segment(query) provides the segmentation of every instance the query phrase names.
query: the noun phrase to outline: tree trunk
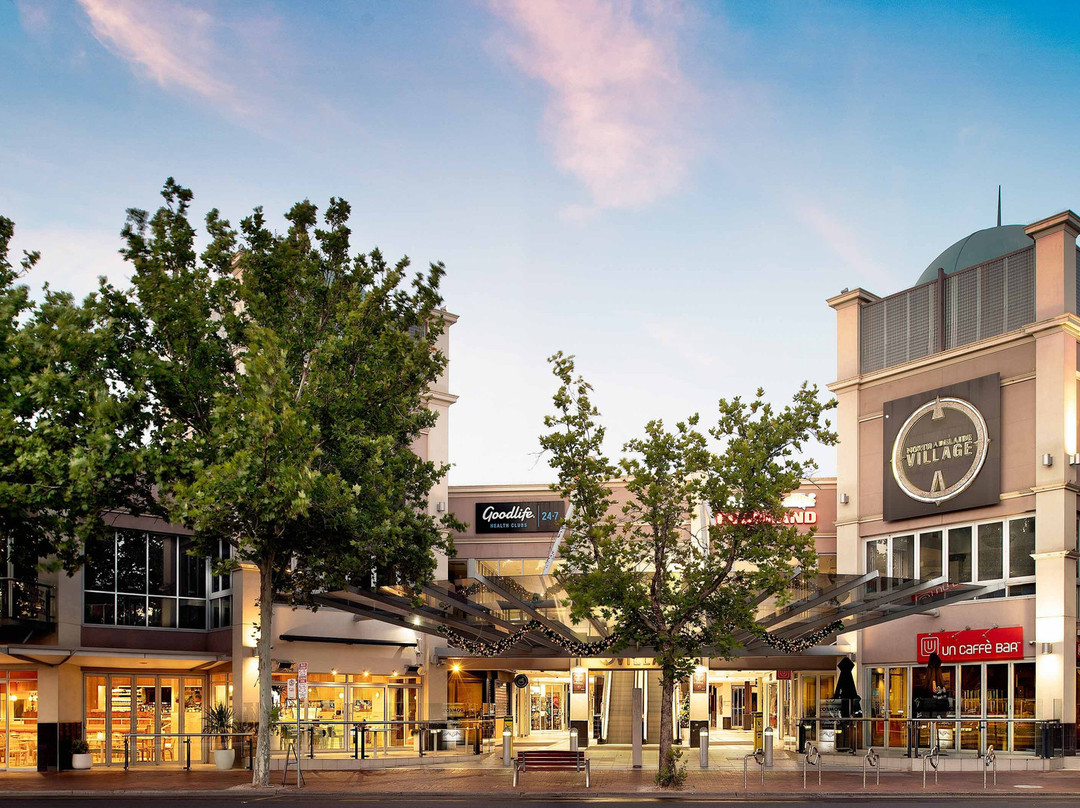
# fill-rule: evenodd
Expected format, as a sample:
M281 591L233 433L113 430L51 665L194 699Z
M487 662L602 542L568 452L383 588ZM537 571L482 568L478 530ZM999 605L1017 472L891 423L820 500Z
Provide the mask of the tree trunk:
M661 771L667 759L667 754L671 750L673 738L673 701L675 682L675 672L673 668L665 667L662 670L662 689L659 734L659 767Z
M272 700L271 637L273 598L273 563L266 563L260 568L259 633L257 644L258 660L258 690L259 694L257 743L253 771L253 785L267 787L270 783L270 715Z

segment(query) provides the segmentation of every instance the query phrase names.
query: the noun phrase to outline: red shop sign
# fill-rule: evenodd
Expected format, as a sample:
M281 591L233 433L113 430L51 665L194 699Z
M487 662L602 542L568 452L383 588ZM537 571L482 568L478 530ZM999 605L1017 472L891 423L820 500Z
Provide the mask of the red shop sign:
M776 676L778 680L792 680L792 670L788 669L789 670L777 670Z
M1022 659L1024 655L1023 634L1023 627L1006 627L981 630L977 629L952 632L941 632L917 635L917 662L926 663L931 653L937 653L943 662L987 661L1017 659Z

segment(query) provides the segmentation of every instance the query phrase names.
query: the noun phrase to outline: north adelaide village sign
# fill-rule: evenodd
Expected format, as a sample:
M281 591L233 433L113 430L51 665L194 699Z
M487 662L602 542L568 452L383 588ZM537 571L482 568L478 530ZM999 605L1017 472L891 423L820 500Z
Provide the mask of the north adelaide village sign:
M1000 500L1000 381L998 373L887 402L883 405L884 519L888 521L961 510L995 504Z

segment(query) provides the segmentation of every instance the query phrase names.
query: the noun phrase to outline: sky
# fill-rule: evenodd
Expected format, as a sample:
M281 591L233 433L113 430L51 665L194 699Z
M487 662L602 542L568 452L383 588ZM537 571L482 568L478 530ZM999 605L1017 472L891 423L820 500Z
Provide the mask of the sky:
M673 422L697 411L708 425L720 397L749 396L760 386L780 405L806 380L823 388L835 378L835 316L825 299L857 285L882 296L909 287L939 252L971 232L994 224L999 183L1005 223L1028 223L1080 204L1080 164L1073 151L1080 122L1074 87L1080 72L1080 5L1068 4L857 3L552 0L245 2L238 0L0 0L0 213L16 221L15 249L40 249L43 259L25 281L84 295L104 276L121 285L130 274L117 252L126 208L155 209L165 177L194 190L196 216L215 206L234 223L261 204L277 225L294 201L343 197L352 204L353 247L446 264L445 306L461 318L451 330L451 484L550 482L552 475L537 445L556 385L545 360L558 349L570 354L594 388L613 456L654 417ZM823 475L835 471L834 449L811 447Z

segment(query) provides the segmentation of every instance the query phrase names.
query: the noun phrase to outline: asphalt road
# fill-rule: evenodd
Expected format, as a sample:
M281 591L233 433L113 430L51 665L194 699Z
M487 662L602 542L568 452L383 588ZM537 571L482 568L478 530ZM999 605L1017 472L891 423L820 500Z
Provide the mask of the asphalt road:
M72 808L76 805L107 800L122 808L224 808L244 806L274 808L278 805L294 808L324 808L331 803L342 808L351 805L361 808L368 806L383 806L417 808L496 808L507 805L522 805L531 808L567 808L596 805L632 806L663 805L691 808L717 808L724 806L743 808L750 802L761 808L792 808L799 805L816 806L842 804L847 808L881 808L883 801L890 808L926 808L930 806L945 806L978 801L980 808L1010 808L1020 802L1036 803L1042 808L1076 808L1076 800L1039 797L1030 793L990 798L981 796L916 799L890 796L886 799L845 798L823 795L817 799L802 799L759 801L754 800L704 799L688 795L683 799L673 796L654 797L629 795L590 798L570 797L564 799L493 796L489 798L471 796L426 797L416 796L391 797L378 795L310 795L291 793L260 797L222 794L210 796L167 798L158 797L117 797L113 795L69 797L4 798L3 808Z

